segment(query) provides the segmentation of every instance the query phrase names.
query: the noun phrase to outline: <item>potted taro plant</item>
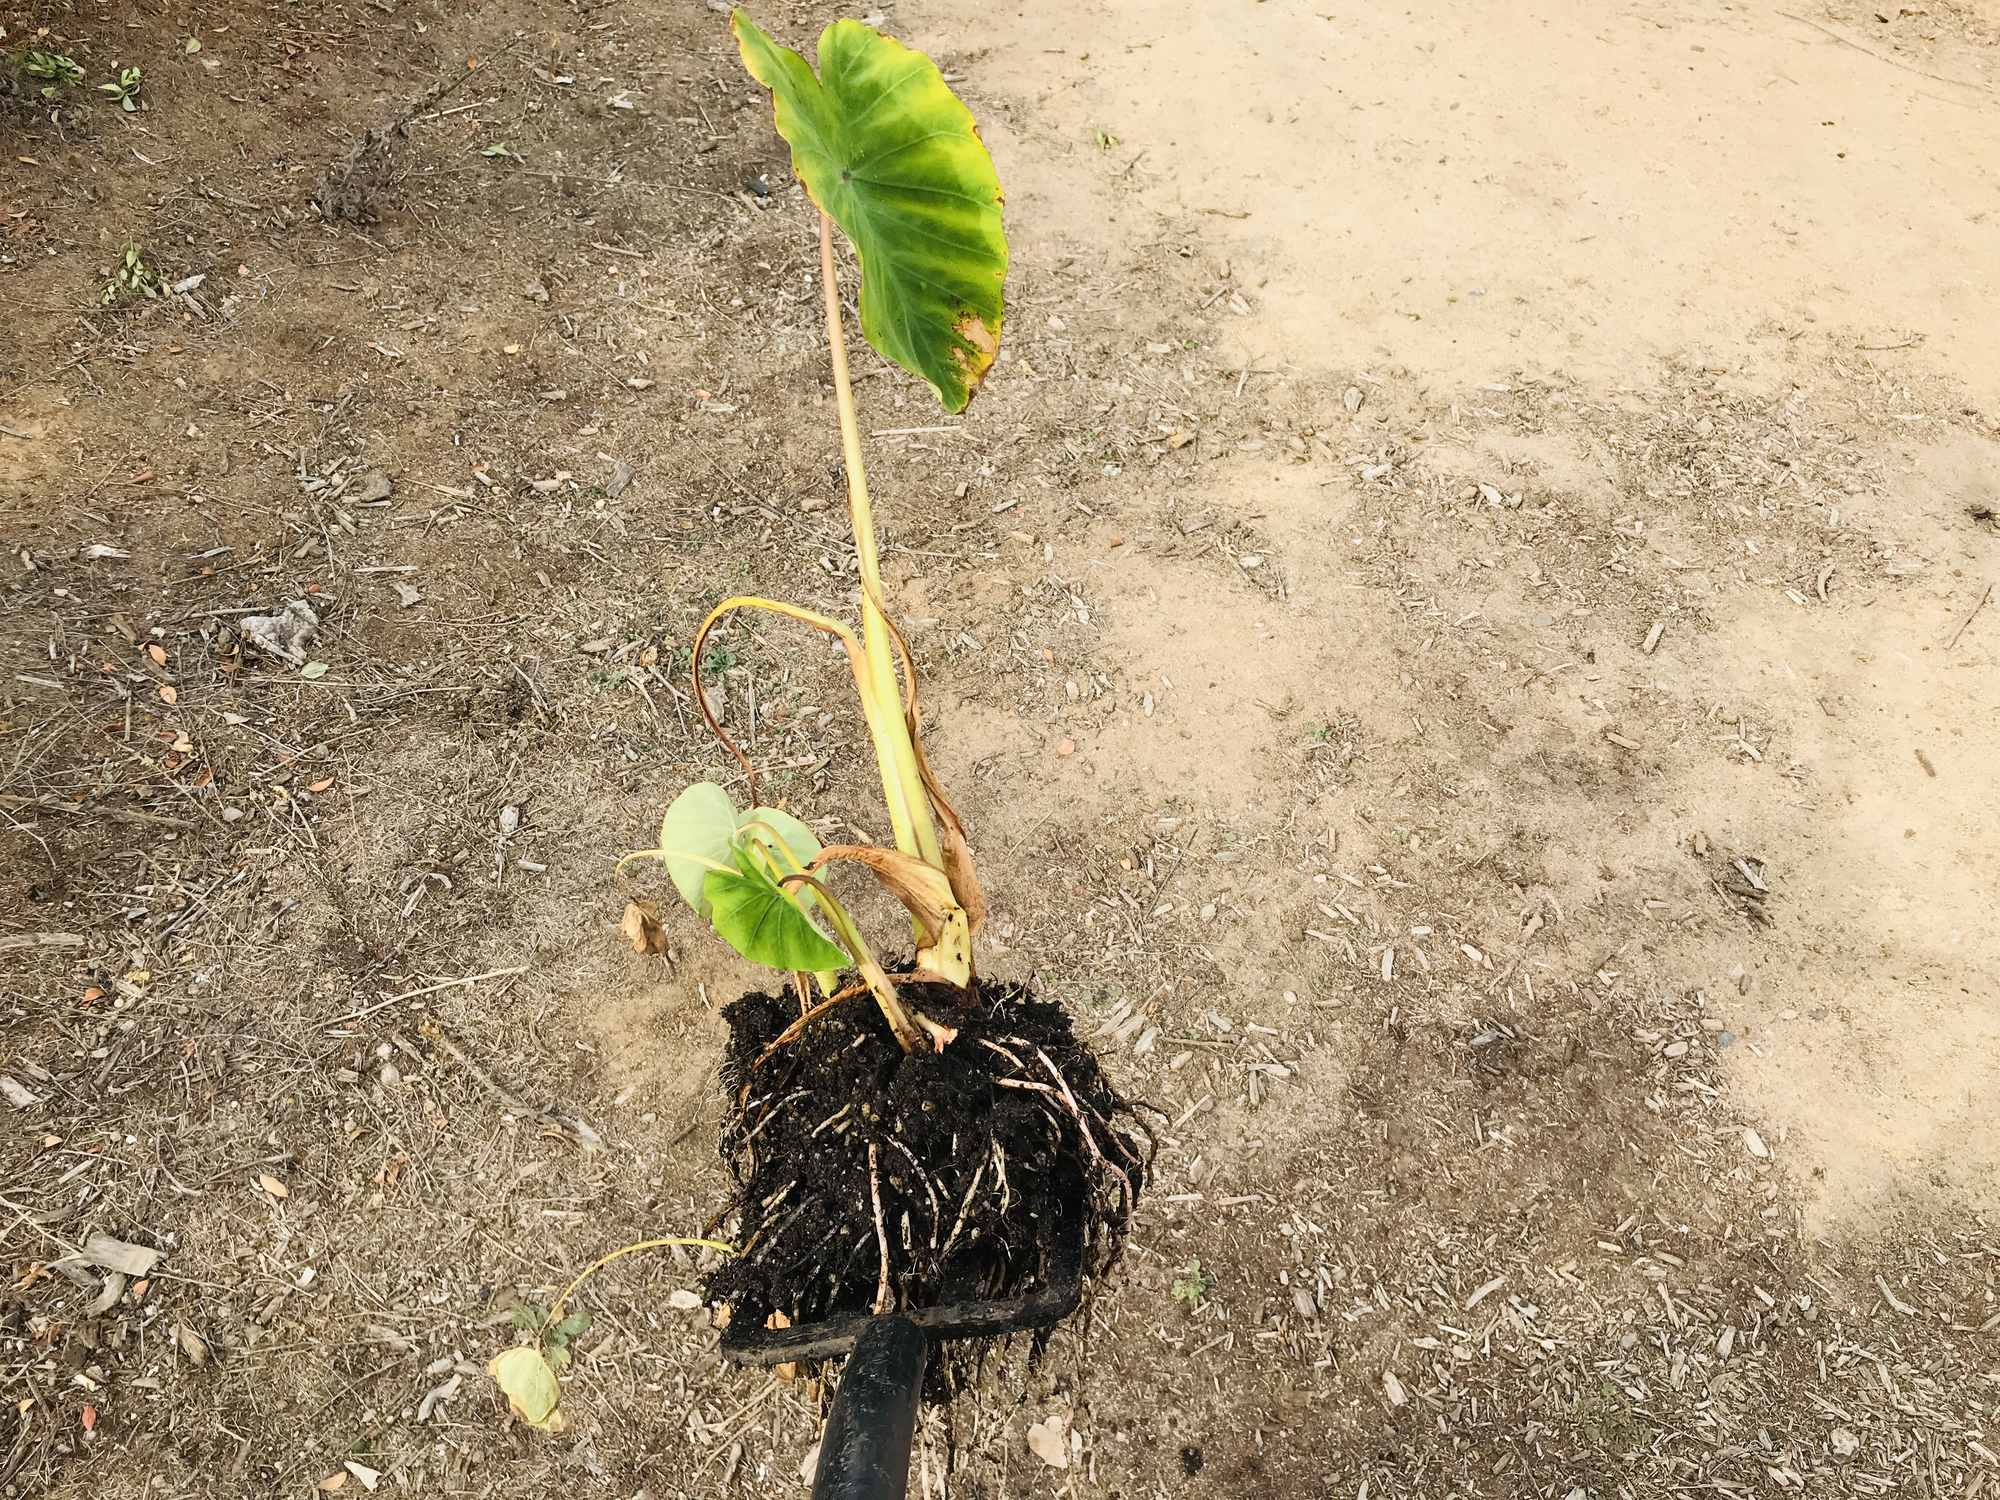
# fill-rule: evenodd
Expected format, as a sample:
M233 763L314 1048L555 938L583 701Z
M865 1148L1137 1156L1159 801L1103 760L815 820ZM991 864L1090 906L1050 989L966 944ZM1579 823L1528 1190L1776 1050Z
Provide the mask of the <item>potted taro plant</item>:
M711 782L685 789L667 809L654 850L687 906L745 959L789 976L777 993L750 993L725 1009L730 1112L721 1143L739 1190L726 1211L739 1249L710 1277L709 1293L735 1317L806 1322L836 1313L924 1305L945 1295L1004 1296L1047 1275L1065 1240L1081 1235L1096 1273L1114 1261L1147 1169L1130 1115L1058 1004L978 974L975 945L985 910L966 830L925 755L915 665L884 596L867 474L849 367L835 238L844 234L859 264L858 324L873 349L928 384L946 413L963 411L996 361L1008 258L999 178L972 116L929 58L855 20L834 21L819 37L817 70L736 11L731 25L746 68L770 93L796 178L816 208L827 344L858 569L860 629L827 614L761 597L720 600L696 634L693 669L703 716L744 770L752 805L742 809ZM756 774L698 691L704 649L717 623L744 610L777 614L835 638L844 650L879 771L894 847L821 843L795 814L756 804ZM909 911L912 959L890 962L899 936L865 933L837 890L842 878L876 880Z
M729 1106L720 1144L737 1189L709 1229L734 1226L706 1289L731 1325L758 1329L919 1308L956 1298L1009 1298L1064 1274L1103 1275L1116 1260L1150 1161L1131 1107L1114 1091L1059 1003L978 974L975 945L985 910L967 833L924 753L915 664L886 602L845 334L836 234L846 237L859 264L858 325L874 350L929 385L946 413L963 412L996 360L1008 260L998 176L972 116L929 58L855 20L834 21L819 37L817 70L736 10L731 28L748 72L770 92L796 178L816 210L829 362L858 568L858 626L801 605L748 595L720 599L697 630L691 670L706 724L745 772L748 807L711 782L687 787L665 810L656 845L624 859L661 864L687 907L743 958L785 977L772 991L749 993L723 1009L729 1031L722 1070ZM744 611L776 615L832 637L843 647L879 772L894 847L822 843L795 812L758 802L756 773L701 691L703 657L716 626ZM506 1351L493 1370L520 1415L539 1427L560 1426L555 1375L540 1355L575 1284L552 1306L534 1345ZM903 936L866 933L837 888L857 878L878 881L909 912L909 961L891 959ZM932 1355L933 1392L950 1388L951 1368Z

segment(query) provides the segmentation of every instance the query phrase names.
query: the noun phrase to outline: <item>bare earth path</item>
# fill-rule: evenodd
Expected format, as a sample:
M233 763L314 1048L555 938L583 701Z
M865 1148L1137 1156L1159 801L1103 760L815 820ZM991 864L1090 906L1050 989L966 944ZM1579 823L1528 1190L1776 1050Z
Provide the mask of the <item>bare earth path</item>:
M2000 749L2000 13L1989 3L1528 7L1464 0L1408 10L1157 0L969 7L899 0L884 24L937 55L978 111L1006 182L1017 269L1004 363L962 424L871 365L861 388L899 597L995 903L993 964L1070 1002L1126 1087L1165 1110L1157 1181L1121 1274L1033 1372L1002 1359L924 1434L928 1493L1116 1496L1979 1495L2000 1492L2000 853L1990 774ZM0 99L0 526L10 558L0 601L1 1378L16 1407L0 1440L0 1494L799 1494L823 1391L718 1367L690 1261L635 1257L594 1282L559 1440L507 1428L477 1368L578 1266L624 1240L697 1230L727 1195L712 1155L720 1004L747 976L682 927L666 962L621 947L613 866L685 780L722 771L687 698L685 640L715 594L747 585L837 609L849 595L806 210L715 13L697 1L319 4L31 18L91 70L143 63L145 112ZM714 692L797 806L880 834L835 662L783 633L739 631ZM321 617L311 677L242 642L239 621L297 598ZM101 1233L166 1251L145 1289L60 1260ZM186 294L103 308L104 272L131 243ZM796 45L833 12L787 4L759 18ZM1030 1423L1071 1433L1066 1470L1029 1452ZM422 117L341 173L363 130Z

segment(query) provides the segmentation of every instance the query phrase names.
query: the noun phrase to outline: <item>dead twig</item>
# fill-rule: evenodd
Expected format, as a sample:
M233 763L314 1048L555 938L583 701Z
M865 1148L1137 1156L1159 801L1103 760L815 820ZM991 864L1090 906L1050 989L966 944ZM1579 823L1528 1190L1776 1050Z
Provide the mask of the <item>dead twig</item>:
M1986 586L1973 606L1960 621L1945 644L1945 649L1949 651L1954 648L1963 634L1991 597L1994 586L1990 581Z
M470 985L497 978L517 975L527 972L530 966L524 964L444 981L388 997L374 1004L321 1022L322 1029L366 1018L399 1002L428 995L452 988Z
M1809 18L1789 12L1777 12L1782 17L1810 27L1823 35L1872 59L1920 76L1985 93L1992 92L1976 83L1927 70L1897 58L1876 52L1830 27Z
M0 936L0 951L12 951L25 949L68 948L84 946L85 940L83 935L57 932L40 932L5 936Z

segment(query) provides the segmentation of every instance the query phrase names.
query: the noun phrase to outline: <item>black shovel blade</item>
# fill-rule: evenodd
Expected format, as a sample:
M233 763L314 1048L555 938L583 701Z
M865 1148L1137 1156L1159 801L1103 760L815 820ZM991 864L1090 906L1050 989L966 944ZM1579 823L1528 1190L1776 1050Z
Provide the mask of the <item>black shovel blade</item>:
M961 1302L931 1308L906 1310L899 1315L920 1330L932 1344L947 1340L1000 1338L1013 1333L1050 1328L1074 1312L1081 1300L1082 1224L1077 1225L1075 1238L1064 1246L1046 1283L1033 1292L1010 1298ZM722 1334L719 1352L736 1363L765 1367L793 1361L817 1361L849 1353L863 1332L876 1320L873 1314L856 1312L784 1329L738 1327L734 1322Z

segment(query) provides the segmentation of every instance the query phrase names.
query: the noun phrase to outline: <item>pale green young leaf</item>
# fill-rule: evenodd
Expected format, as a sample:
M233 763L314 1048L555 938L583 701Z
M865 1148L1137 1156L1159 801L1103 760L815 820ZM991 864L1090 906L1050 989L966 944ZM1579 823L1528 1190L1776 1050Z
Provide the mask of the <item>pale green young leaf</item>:
M860 315L864 334L875 350L931 383L946 411L962 411L996 357L1001 330L1008 251L1002 224L1000 182L968 108L949 89L932 60L855 20L835 20L819 37L817 77L801 55L776 43L739 8L731 21L745 67L774 96L776 128L792 149L794 171L814 201L852 240L861 264Z
M739 824L739 814L726 790L712 783L698 783L685 789L672 803L663 818L660 830L660 853L676 889L691 908L704 917L711 915L703 884L717 865L729 865L733 860L732 846Z
M772 838L763 831L751 825L761 824L784 845L799 868L805 868L821 850L821 843L810 827L794 815L776 808L756 807L742 815L738 826L769 844Z

